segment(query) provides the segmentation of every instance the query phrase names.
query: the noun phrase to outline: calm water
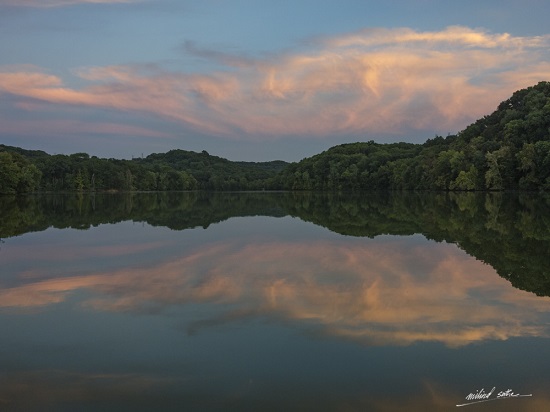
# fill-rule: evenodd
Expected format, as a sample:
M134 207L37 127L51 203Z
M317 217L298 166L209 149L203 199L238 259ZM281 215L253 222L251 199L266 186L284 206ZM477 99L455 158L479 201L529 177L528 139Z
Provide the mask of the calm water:
M200 411L452 411L550 411L550 206L550 199L533 196L470 194L336 196L286 193L218 194L153 194L0 198L0 382L0 411L128 411L151 410ZM461 407L470 393L492 391L488 401ZM498 393L509 389L525 397L496 400Z

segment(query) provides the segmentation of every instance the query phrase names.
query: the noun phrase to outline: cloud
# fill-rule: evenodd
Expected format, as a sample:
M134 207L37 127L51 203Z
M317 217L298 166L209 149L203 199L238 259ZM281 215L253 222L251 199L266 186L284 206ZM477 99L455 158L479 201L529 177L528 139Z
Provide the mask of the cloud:
M506 33L495 34L465 27L450 27L442 31L422 32L409 29L370 29L338 37L317 39L309 43L307 49L273 56L254 58L201 48L189 41L183 47L188 54L211 62L214 68L205 73L176 72L135 66L117 66L80 69L75 73L89 85L79 88L70 88L62 78L39 72L0 72L0 91L57 105L115 109L127 112L152 114L204 133L230 137L271 138L300 135L314 137L341 135L372 135L389 134L405 136L409 133L425 131L457 132L473 121L494 110L499 102L509 97L516 90L550 78L550 36L517 37Z
M184 52L206 60L216 61L228 66L242 67L246 67L255 65L257 61L253 58L244 56L231 54L223 51L207 49L198 47L195 42L188 40L184 42L182 49Z
M70 6L80 4L107 4L130 3L134 3L143 0L0 0L0 7L5 6L24 7L48 8Z
M320 40L323 43L335 47L350 47L361 46L370 47L407 45L407 47L416 45L421 46L436 46L440 44L462 46L473 48L477 47L487 49L495 48L544 47L547 42L545 38L540 36L528 37L514 37L507 33L494 34L481 30L476 30L462 26L450 26L444 30L436 32L422 32L407 28L387 29L383 28L365 29L353 34L341 36L333 39Z

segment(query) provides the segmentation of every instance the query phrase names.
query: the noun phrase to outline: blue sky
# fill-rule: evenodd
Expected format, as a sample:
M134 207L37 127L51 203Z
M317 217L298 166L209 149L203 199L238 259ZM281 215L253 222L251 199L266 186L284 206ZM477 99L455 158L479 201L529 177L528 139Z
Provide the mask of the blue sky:
M544 0L454 1L419 0L415 1L206 0L198 1L152 0L0 0L0 143L57 153L85 152L102 157L129 158L172 149L203 150L233 160L299 160L341 143L372 140L379 142L407 141L420 143L437 134L456 133L480 117L493 111L500 101L507 99L514 91L550 79L550 2Z

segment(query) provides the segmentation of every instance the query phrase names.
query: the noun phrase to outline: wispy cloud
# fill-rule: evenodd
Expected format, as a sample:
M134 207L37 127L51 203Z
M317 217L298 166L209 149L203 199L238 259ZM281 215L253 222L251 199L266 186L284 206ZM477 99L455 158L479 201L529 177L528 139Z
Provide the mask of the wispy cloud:
M543 46L547 42L541 37L514 37L507 33L490 33L486 31L460 26L450 26L444 30L435 32L426 31L422 32L407 28L388 29L384 28L365 29L355 33L334 38L320 39L320 42L335 47L355 47L359 45L369 47L405 45L410 46L415 44L420 45L432 45L443 44L469 47L492 48L534 46Z
M216 61L227 66L244 67L255 66L258 61L250 57L228 53L224 51L202 48L198 46L195 42L187 40L183 45L182 50L186 53L211 61Z
M410 29L371 29L337 37L321 39L311 42L308 50L255 59L201 48L189 41L184 46L186 52L211 61L218 68L202 74L145 69L141 67L121 66L80 69L77 74L92 85L78 89L67 87L63 79L40 71L0 73L0 91L53 104L116 109L122 111L151 113L203 132L229 136L272 137L284 135L324 136L338 134L376 134L389 133L405 135L411 131L436 130L456 132L477 118L490 112L514 91L550 78L550 36L519 37L504 33L495 34L463 27L450 27L438 32L421 32Z

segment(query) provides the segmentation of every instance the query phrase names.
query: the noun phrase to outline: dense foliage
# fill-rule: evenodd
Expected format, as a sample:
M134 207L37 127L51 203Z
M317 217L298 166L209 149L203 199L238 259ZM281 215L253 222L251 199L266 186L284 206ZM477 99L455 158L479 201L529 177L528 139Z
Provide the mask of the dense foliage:
M23 193L37 190L42 191L136 191L216 190L258 190L265 189L273 177L286 166L286 162L278 161L258 163L250 162L232 162L226 159L210 155L206 152L199 153L181 150L173 150L163 154L152 154L146 157L129 160L103 159L83 153L77 153L70 155L50 155L41 151L32 151L8 146L0 145L0 193Z
M373 142L348 144L338 146L288 167L279 178L279 184L287 189L342 190L369 190L392 189L441 190L550 190L550 82L541 82L535 86L518 91L509 99L501 103L495 112L480 119L456 135L451 135L445 138L438 136L419 145L401 143L393 144L378 144Z
M15 152L0 151L0 194L9 194L31 192L37 189L41 178L41 174L37 167L26 158Z
M550 82L541 82L535 86L517 92L509 99L501 103L495 112L480 119L455 136L429 138L424 144L399 143L379 144L373 141L339 145L312 157L290 164L280 161L258 163L250 162L233 162L204 152L198 153L180 150L129 160L103 159L83 153L68 155L50 155L41 151L34 151L0 145L0 193L20 193L36 191L104 191L241 190L262 190L267 189L345 191L374 190L441 190L445 191L502 190L550 190Z

